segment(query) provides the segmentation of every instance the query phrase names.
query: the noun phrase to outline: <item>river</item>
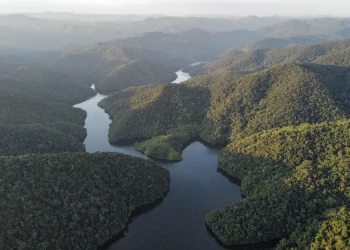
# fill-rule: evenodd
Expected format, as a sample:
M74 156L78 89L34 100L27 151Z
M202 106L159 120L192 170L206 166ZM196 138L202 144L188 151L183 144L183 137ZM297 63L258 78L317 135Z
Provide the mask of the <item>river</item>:
M217 171L217 159L220 148L211 148L198 141L188 146L183 153L183 158L182 162L171 163L157 162L171 172L170 191L159 205L150 210L133 217L122 237L108 247L111 250L176 250L180 249L189 250L209 250L224 249L206 229L204 215L212 210L241 200L241 191L239 186ZM87 111L86 127L88 135L85 141L87 152L96 152L100 151L117 152L139 157L146 158L143 154L136 151L132 145L116 146L110 145L108 141L108 129L111 122L105 111L97 106L98 102L107 96L98 94L91 99L75 106ZM191 77L181 70L177 72L178 78L174 83L179 83Z

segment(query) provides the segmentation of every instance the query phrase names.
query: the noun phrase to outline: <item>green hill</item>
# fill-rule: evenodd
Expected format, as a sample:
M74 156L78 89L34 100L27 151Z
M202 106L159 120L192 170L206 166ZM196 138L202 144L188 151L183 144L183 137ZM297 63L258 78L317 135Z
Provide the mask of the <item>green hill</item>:
M92 80L97 81L101 79L106 74L110 73L118 67L129 63L136 60L145 60L159 65L169 70L174 71L184 67L183 66L195 62L195 60L186 56L182 56L164 52L163 53L152 50L140 48L131 48L119 46L111 44L97 43L67 53L54 63L56 67L72 71L70 72L90 77Z
M116 143L125 140L163 136L161 141L172 134L170 130L181 128L191 125L198 125L196 133L188 133L192 136L179 139L180 146L185 141L189 141L198 135L208 143L217 144L224 144L263 130L305 123L316 123L326 121L334 121L349 117L349 104L348 100L350 93L348 72L347 68L333 66L286 64L256 73L242 76L232 74L228 72L193 78L184 84L178 85L172 84L129 89L118 93L104 100L100 104L113 119L109 133L110 143ZM191 130L185 130L180 134L185 134ZM160 138L154 138L157 143Z
M280 37L278 38L284 37L301 36L313 34L314 32L310 24L309 24L303 20L299 20L295 19L294 20L290 20L273 25L259 30L260 33L267 37Z
M83 126L86 116L86 112L80 109L73 108L69 105L52 103L45 103L31 100L16 96L1 96L0 101L0 106L2 107L0 110L0 124L15 124L19 125L28 124L50 124L54 122L60 122L62 121L69 122Z
M96 89L98 92L109 93L118 91L129 87L146 85L151 84L159 84L166 83L174 81L177 77L175 73L167 70L153 63L141 60L137 60L124 65L118 67L112 71L102 78L99 82L95 84Z
M314 63L328 65L340 65L349 67L350 65L350 48L348 48L341 51L328 55L322 56L318 58L314 61Z
M344 52L346 52L350 45L350 40L342 40L342 41L306 46L298 46L273 50L265 49L259 49L248 52L239 56L230 56L207 62L196 67L196 68L192 70L198 74L203 74L212 73L218 70L229 70L235 73L244 73L257 71L265 69L281 63L310 63L317 62L317 59L324 56L337 56ZM345 62L345 65L339 64L341 66L347 66ZM338 61L334 60L334 64Z
M347 100L349 93L349 78L347 72L348 68L330 66L286 64L256 73L243 76L232 76L228 87L213 79L212 91L216 91L212 95L212 103L203 123L202 138L210 143L226 143L259 131L273 128L300 124L305 122L314 123L325 121L335 121L349 116L349 104Z
M250 244L284 238L278 245L276 249L325 249L334 247L333 243L337 245L338 249L346 249L349 245L347 238L348 209L343 207L349 205L349 176L350 164L348 141L350 130L350 121L345 121L316 124L315 125L305 124L295 127L287 127L280 129L264 131L238 141L228 146L219 156L219 168L230 175L242 180L242 191L246 198L239 202L221 209L213 211L206 215L206 222L216 236L224 243L228 245L241 244Z
M71 105L82 102L97 93L89 87L89 83L83 78L60 72L45 65L37 64L27 60L15 57L7 56L3 56L3 60L0 64L0 132L2 139L1 143L2 147L0 155L13 155L37 153L78 152L86 151L83 142L86 136L86 131L84 127L86 112L82 110L73 108Z
M14 125L0 125L0 135L1 139L0 144L0 156L9 156L31 154L57 153L66 152L84 152L85 148L82 142L81 138L71 136L70 133L66 133L56 130L55 125L51 128L41 125L29 124L31 125ZM83 128L80 129L84 132Z
M259 49L267 48L270 49L278 49L286 47L295 46L299 46L316 44L327 43L325 42L330 42L334 39L324 36L306 35L304 36L296 36L284 38L264 38L260 40L247 43L241 46L235 47L234 50L239 50L247 52L252 50Z
M2 198L0 202L1 213L0 218L2 230L0 232L0 249L96 249L123 231L133 211L142 206L152 203L161 198L169 189L170 176L168 171L152 162L129 156L115 153L99 153L95 154L73 153L66 153L62 154L54 154L13 157L0 157L0 193Z
M195 59L185 56L162 52L141 48L135 48L123 47L111 44L98 43L76 50L70 52L65 54L53 64L58 69L71 74L88 78L90 83L94 82L98 90L104 92L111 92L134 86L144 85L152 83L157 84L170 82L176 79L174 72L179 69L194 62Z
M56 72L42 67L29 66L29 67L16 67L6 73L1 74L0 83L0 89L1 95L18 95L37 101L61 103L69 104L71 105L79 103L95 95L95 91L90 88L89 82L78 77L74 77L68 74Z
M7 95L0 94L0 122L1 146L0 155L14 155L36 153L67 152L67 151L80 152L85 150L83 143L86 136L86 131L84 127L86 112L80 109L77 109L65 104L50 103L35 101L18 96Z
M206 109L209 105L209 90L200 86L190 86L186 84L165 84L157 86L148 86L136 88L130 88L116 93L100 102L99 106L105 109L112 119L109 132L109 140L113 145L126 140L142 138L153 138L153 140L142 143L137 146L137 149L152 157L171 160L181 160L180 154L185 146L190 140L198 135L198 129L205 115Z

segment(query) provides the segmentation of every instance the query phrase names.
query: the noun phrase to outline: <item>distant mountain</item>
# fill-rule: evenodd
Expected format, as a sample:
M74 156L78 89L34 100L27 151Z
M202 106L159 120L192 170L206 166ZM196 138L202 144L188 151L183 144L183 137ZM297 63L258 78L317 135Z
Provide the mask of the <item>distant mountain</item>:
M259 49L267 48L270 49L278 49L286 47L293 47L298 46L309 45L325 43L333 41L334 39L324 36L320 36L306 35L304 36L300 36L284 38L266 38L256 41L247 43L241 46L236 46L238 47L233 48L233 50L239 50L247 52L252 50Z
M213 50L220 50L219 54L231 47L247 42L259 40L266 37L277 38L284 38L293 36L322 35L337 39L347 38L347 30L350 26L350 21L346 19L327 18L319 19L299 19L291 20L287 18L271 17L248 17L236 19L230 18L184 17L149 17L101 15L77 15L69 13L39 13L28 16L24 14L0 15L0 24L14 32L18 32L15 45L3 40L1 45L21 48L40 49L49 49L72 43L80 45L85 45L97 42L105 42L118 39L125 39L141 35L145 33L181 33L190 30L202 30L216 35L208 36L200 42L196 41L197 46ZM190 36L187 41L185 33L182 41L190 45L195 41ZM146 47L142 38L132 42L151 49L150 45ZM9 31L1 30L0 36L6 37ZM165 45L158 41L155 45L160 45L165 53ZM192 58L197 54L196 50L189 54ZM174 41L175 37L168 37L170 41ZM120 17L124 21L115 21ZM184 44L176 44L183 48ZM121 45L125 46L130 40ZM86 21L90 19L94 21Z
M156 64L142 60L136 60L124 65L118 67L106 75L99 81L95 85L97 92L108 93L115 92L129 87L146 85L151 84L157 84L168 83L174 81L177 77L175 73L167 70L160 66Z
M44 35L39 35L24 31L18 31L4 26L0 26L0 47L27 49L33 49L54 48L61 45L63 43L56 41L56 40Z
M142 15L124 15L102 14L79 14L68 12L49 12L37 13L33 13L29 12L31 13L23 13L23 15L44 19L53 20L57 20L68 21L77 20L87 22L117 22L136 21L140 21L148 18L152 16Z
M275 37L279 38L295 36L316 35L323 35L340 39L348 38L344 36L339 36L341 34L340 30L346 29L350 27L350 19L334 18L316 18L314 19L297 19L289 20L282 22L276 24L262 29L257 32L259 32L267 37ZM336 36L338 32L338 36Z
M12 34L11 39L17 43L12 44L4 39L0 45L6 45L20 48L43 49L49 49L71 43L82 45L86 45L90 43L101 42L117 39L124 39L150 32L172 32L176 33L194 29L202 29L208 32L223 32L241 29L245 29L246 26L250 28L254 26L254 22L259 23L259 26L267 26L272 23L276 23L280 21L278 18L271 20L264 19L253 21L247 21L249 25L245 25L245 20L239 20L197 17L155 17L147 18L130 16L131 21L114 21L119 16L107 15L76 15L68 13L46 13L42 14L35 14L27 16L22 14L4 15L0 15L0 24L9 30L0 30L0 38L5 38L9 36L8 31L17 32L16 36ZM95 21L86 21L90 19Z
M305 46L301 46L285 48L275 50L263 49L253 50L238 56L232 56L228 53L226 57L204 63L191 69L194 73L200 74L211 73L220 70L229 70L233 72L240 73L252 72L264 69L282 63L288 63L297 62L302 63L313 62L320 57L327 56L340 56L343 51L347 50L350 46L350 40L343 40L329 43ZM346 66L347 62L339 60L332 60L336 63L341 63L337 65L342 65Z
M271 38L278 37L278 38L285 37L300 36L309 35L313 33L312 29L309 24L303 21L294 19L296 20L290 20L285 22L279 23L275 25L261 29L261 30L258 31L266 37L273 37Z
M196 61L195 59L185 56L167 53L140 48L131 48L108 44L98 43L76 50L70 51L62 56L53 64L56 69L60 69L74 75L87 77L89 83L96 83L96 87L102 91L120 90L132 86L137 86L141 84L157 84L170 82L176 79L174 72L183 67Z
M158 51L183 55L189 56L195 58L200 61L216 57L217 55L234 46L259 38L255 32L246 30L239 30L227 32L211 33L198 29L193 30L177 33L164 33L156 32L143 34L143 35L127 39L111 41L110 43L128 47L150 49Z

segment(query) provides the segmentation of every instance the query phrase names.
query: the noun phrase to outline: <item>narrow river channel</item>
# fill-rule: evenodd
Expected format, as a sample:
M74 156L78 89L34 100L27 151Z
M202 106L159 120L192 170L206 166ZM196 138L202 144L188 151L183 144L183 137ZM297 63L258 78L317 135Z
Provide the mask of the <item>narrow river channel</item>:
M194 142L183 151L183 161L175 163L157 162L171 172L171 184L170 191L162 202L152 209L133 217L122 237L110 246L109 250L183 250L209 250L224 249L206 229L204 218L207 212L236 202L242 199L240 187L217 171L217 159L220 148L210 148L200 142ZM111 121L106 113L96 105L106 96L98 94L93 98L76 106L87 111L86 127L88 135L85 141L86 148L88 152L106 151L111 152L118 152L144 158L146 157L134 149L133 145L113 146L108 143L108 129ZM179 83L191 78L188 74L178 70L178 79L173 83Z

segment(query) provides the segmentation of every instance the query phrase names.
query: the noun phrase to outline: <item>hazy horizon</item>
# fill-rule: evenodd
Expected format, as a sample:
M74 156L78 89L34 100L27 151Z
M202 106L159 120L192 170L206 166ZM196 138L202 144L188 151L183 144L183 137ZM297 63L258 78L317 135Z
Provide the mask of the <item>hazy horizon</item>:
M349 16L348 11L350 7L350 2L342 0L327 1L307 0L302 1L298 0L290 1L292 0L248 0L244 1L240 0L222 0L218 1L210 0L203 1L199 0L53 0L49 2L45 0L0 0L0 14L43 12L67 12L79 14L105 14L128 15L143 15L147 16L152 15L177 16L212 16L210 15L239 17L248 16L330 16L345 17Z

